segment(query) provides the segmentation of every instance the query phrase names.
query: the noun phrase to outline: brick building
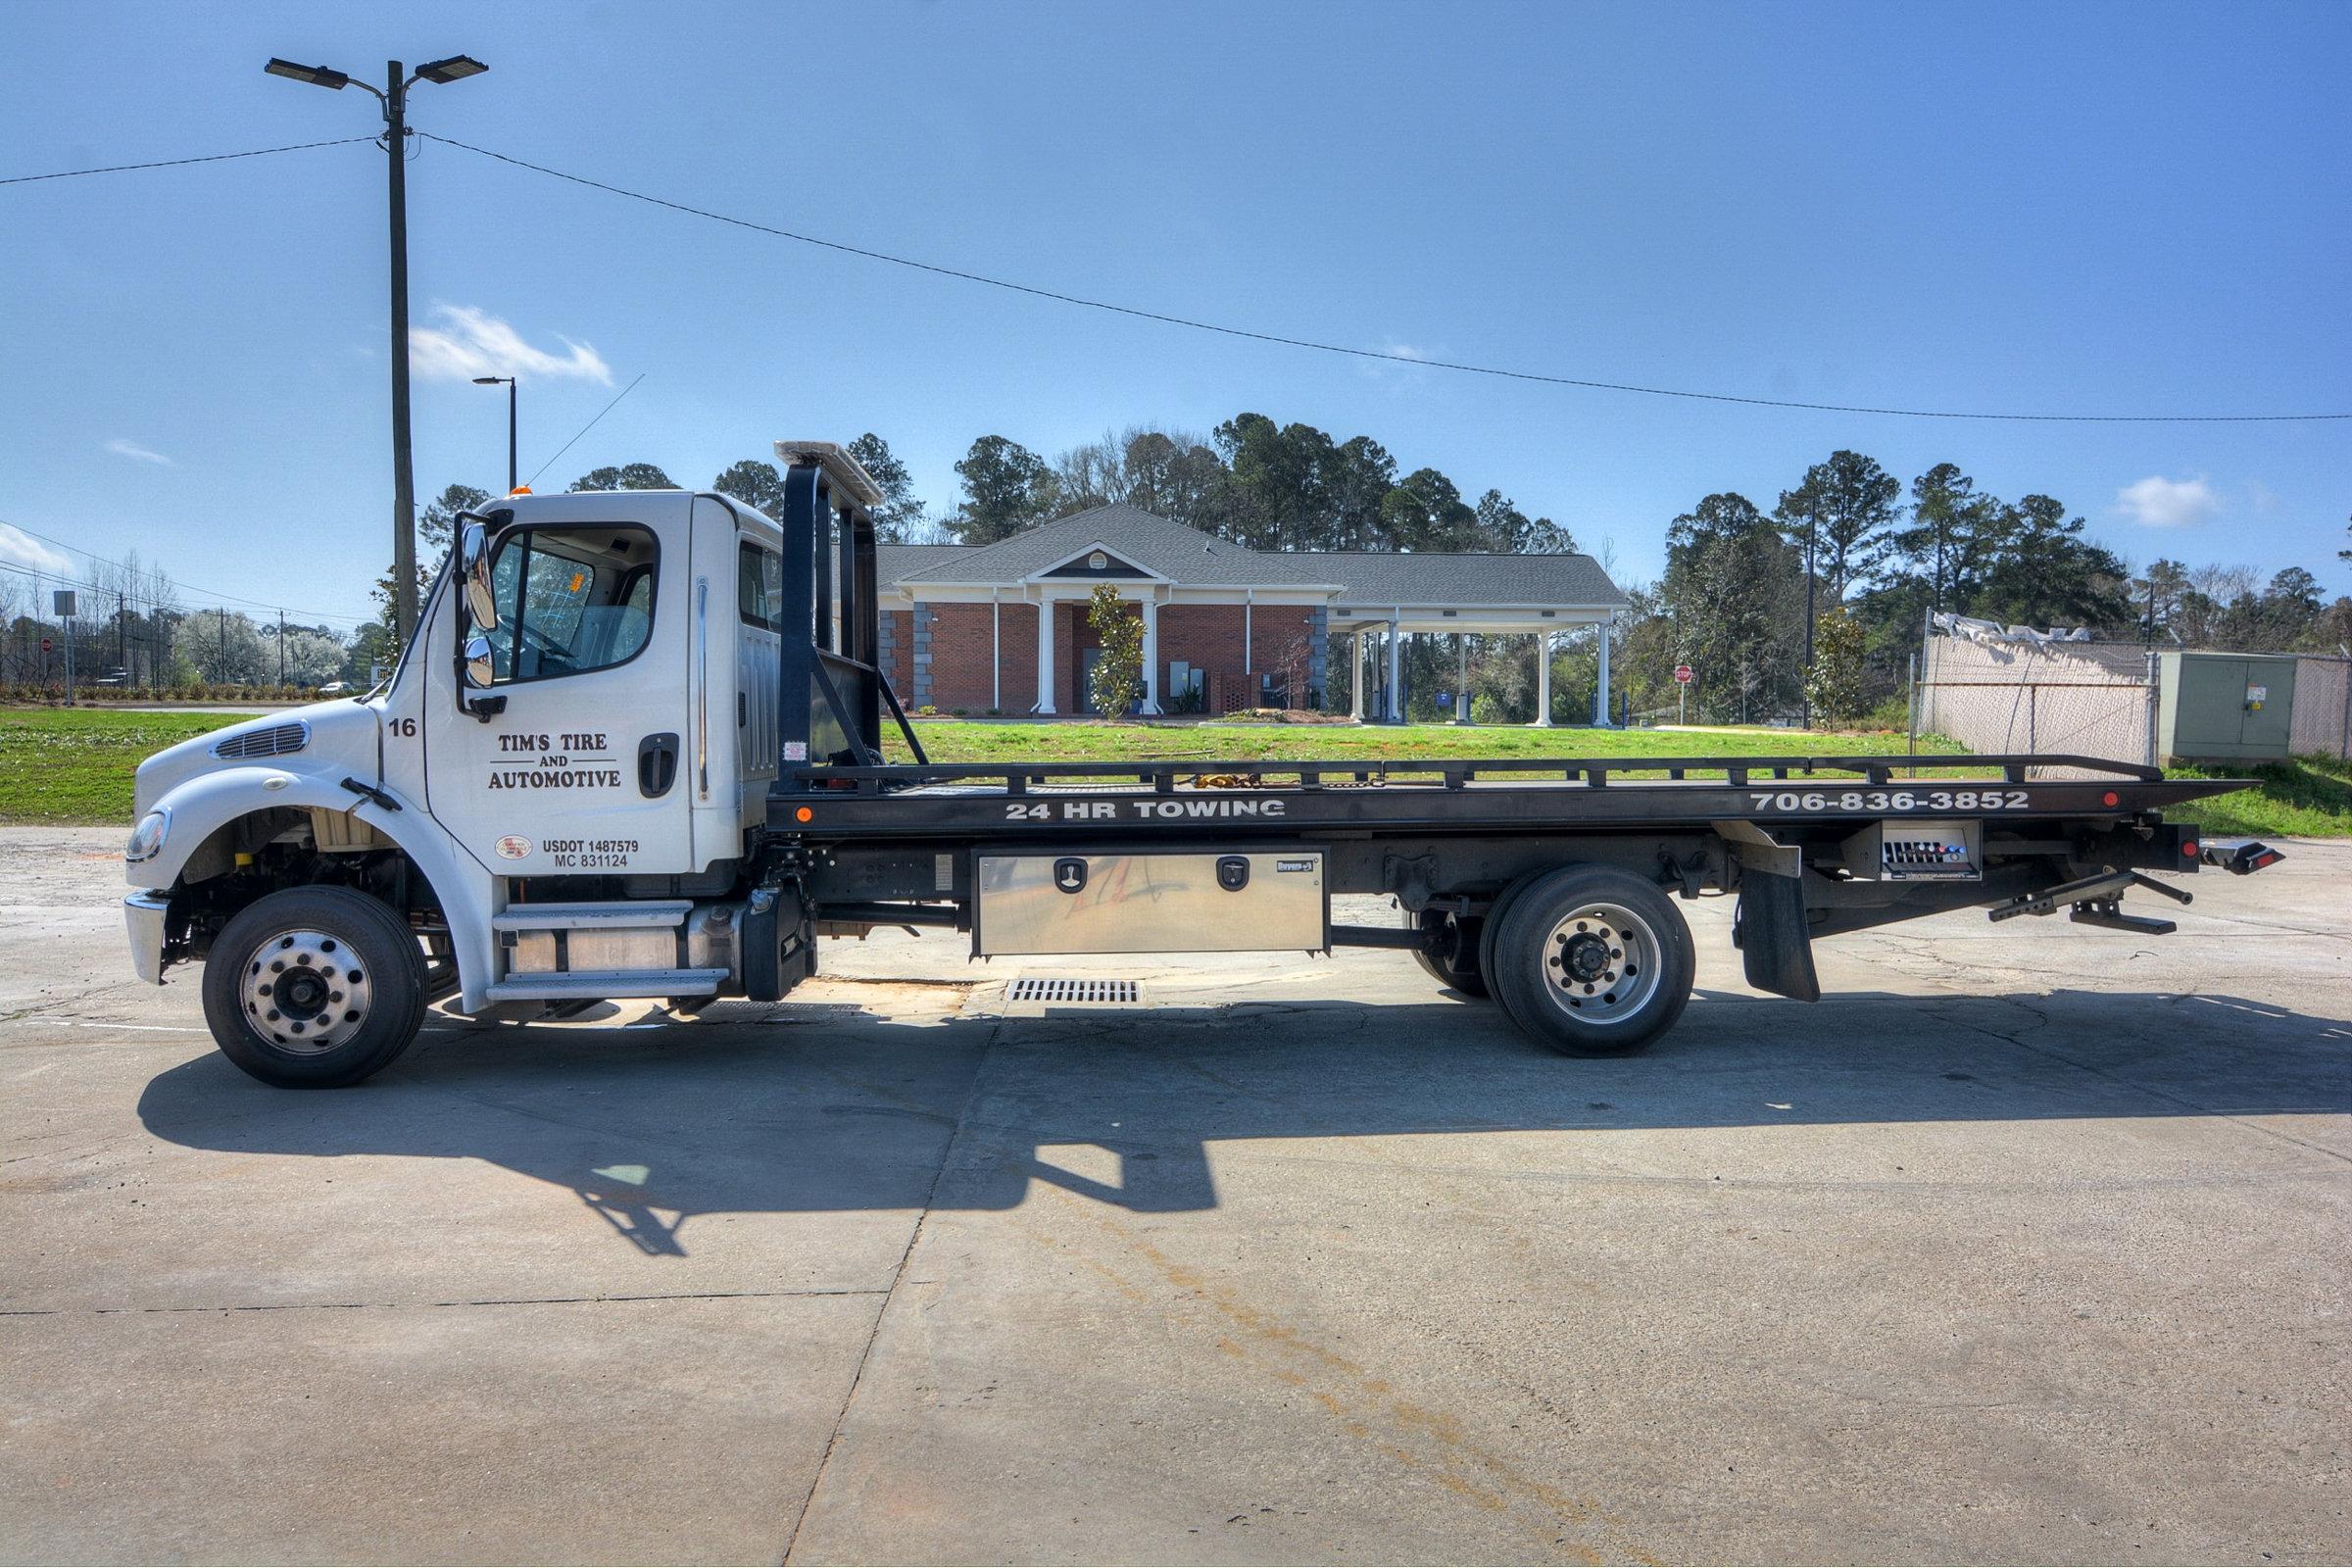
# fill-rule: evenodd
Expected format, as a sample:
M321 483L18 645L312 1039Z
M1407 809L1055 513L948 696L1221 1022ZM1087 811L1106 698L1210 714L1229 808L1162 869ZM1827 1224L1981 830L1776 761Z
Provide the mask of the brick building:
M1321 706L1339 660L1354 659L1357 717L1369 688L1376 717L1401 717L1400 638L1426 633L1548 634L1580 625L1601 626L1601 693L1595 716L1606 711L1608 618L1627 601L1591 557L1257 552L1122 504L1083 512L994 544L882 546L878 562L883 668L911 706L1011 714L1088 712L1088 679L1100 643L1088 622L1088 601L1098 584L1113 583L1144 622L1147 712ZM1548 660L1543 660L1541 722L1549 722Z

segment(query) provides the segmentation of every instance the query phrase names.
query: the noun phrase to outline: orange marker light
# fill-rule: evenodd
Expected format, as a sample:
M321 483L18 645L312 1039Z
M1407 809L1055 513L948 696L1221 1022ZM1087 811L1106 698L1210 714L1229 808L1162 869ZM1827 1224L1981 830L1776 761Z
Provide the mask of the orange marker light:
M571 593L579 593L586 580L585 572L575 572L570 580L567 591Z
M796 820L806 823L812 820L813 813L810 808L805 806L797 808L795 814Z
M510 490L509 496L522 496L534 494L531 487L527 485L517 485Z

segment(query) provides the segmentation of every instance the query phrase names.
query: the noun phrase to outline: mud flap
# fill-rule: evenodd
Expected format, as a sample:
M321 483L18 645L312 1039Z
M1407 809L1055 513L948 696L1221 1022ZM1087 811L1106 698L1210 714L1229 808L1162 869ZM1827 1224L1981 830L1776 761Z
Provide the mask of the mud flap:
M1820 991L1811 950L1802 875L1759 874L1751 865L1740 876L1735 939L1742 954L1745 980L1754 988L1803 1002L1819 1001Z

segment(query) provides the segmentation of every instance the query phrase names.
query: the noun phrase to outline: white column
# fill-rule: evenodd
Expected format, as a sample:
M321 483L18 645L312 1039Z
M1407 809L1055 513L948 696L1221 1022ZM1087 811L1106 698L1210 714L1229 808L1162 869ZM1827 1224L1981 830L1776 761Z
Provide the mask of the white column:
M1455 636L1457 648L1457 689L1455 695L1454 723L1465 724L1470 721L1467 682L1467 639L1465 633L1457 632Z
M1594 723L1605 728L1611 724L1610 678L1609 668L1611 636L1609 623L1604 621L1598 626L1597 666Z
M1156 715L1163 712L1159 702L1160 675L1157 652L1156 595L1148 589L1142 602L1143 635L1143 661L1145 672L1145 691L1140 712L1146 715Z
M1002 678L1001 604L998 598L999 590L992 587L992 645L991 649L992 708L1001 712L1003 707Z
M1388 624L1388 672L1386 713L1388 721L1394 723L1402 722L1401 685L1401 642L1399 622L1393 617Z
M1548 727L1552 721L1550 690L1550 643L1548 630L1538 633L1538 674L1539 711L1535 727Z
M1053 714L1056 711L1054 701L1054 601L1041 595L1038 606L1039 619L1037 639L1038 659L1038 683L1037 700L1033 711L1040 714Z
M1363 633L1360 628L1349 633L1351 653L1351 719L1360 723L1364 719L1365 665Z

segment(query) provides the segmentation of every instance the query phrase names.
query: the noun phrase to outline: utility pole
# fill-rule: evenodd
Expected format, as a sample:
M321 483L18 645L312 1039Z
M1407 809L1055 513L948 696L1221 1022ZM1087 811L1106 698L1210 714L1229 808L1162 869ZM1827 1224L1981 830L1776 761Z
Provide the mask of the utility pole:
M277 642L278 685L282 688L286 683L286 665L284 642L285 632L284 612L280 608L277 617Z
M228 665L226 626L226 610L222 608L217 611L220 638L220 672L216 683L225 684L227 680Z
M122 672L122 677L125 685L130 684L127 655L126 592L119 589L117 621L118 631L118 663Z
M417 586L415 558L415 509L411 444L408 267L405 175L406 146L406 91L416 79L443 85L487 71L481 62L460 55L426 63L409 76L401 61L387 61L385 89L379 93L362 81L356 84L378 97L384 118L389 179L390 328L394 486L394 617L397 640L404 649L413 633L417 613ZM355 83L350 74L324 67L311 67L273 58L264 67L267 74L335 90Z
M1808 506L1807 516L1806 580L1807 592L1804 636L1803 679L1800 688L1802 726L1808 733L1812 727L1812 715L1810 682L1814 667L1817 583L1816 566L1818 532L1818 500Z
M388 62L385 108L389 164L390 313L395 555L395 615L397 635L404 650L412 637L417 614L409 351L409 305L405 171L405 86L402 63L396 60Z

